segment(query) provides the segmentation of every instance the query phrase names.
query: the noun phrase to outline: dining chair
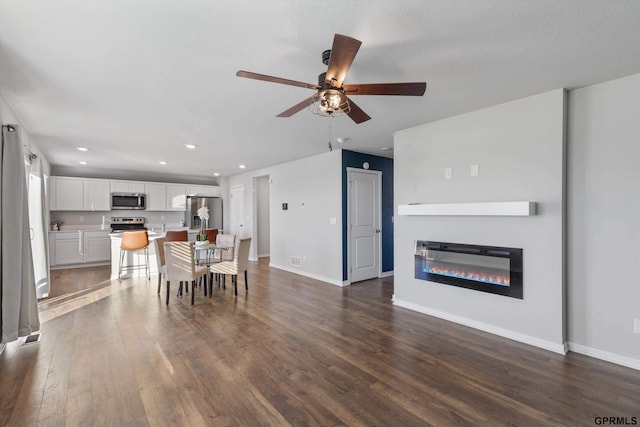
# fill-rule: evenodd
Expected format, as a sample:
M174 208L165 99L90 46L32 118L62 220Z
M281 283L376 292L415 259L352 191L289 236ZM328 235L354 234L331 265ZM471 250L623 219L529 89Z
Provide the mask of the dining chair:
M245 290L248 291L248 284L247 275L249 251L251 242L251 238L242 238L239 242L234 251L234 256L232 261L224 261L212 264L209 268L211 272L223 275L222 279L223 281L226 274L232 274L232 282L234 285L234 293L237 297L237 288L238 276L240 273L244 273L245 285Z
M145 269L148 279L150 279L149 257L148 252L149 240L147 231L130 231L128 232L123 232L120 247L119 265L118 274L118 280L120 280L122 276L122 272L125 270ZM142 250L144 251L145 264L129 265L123 265L125 256L128 252L136 252Z
M195 244L192 242L174 242L164 242L166 262L166 272L167 290L166 303L168 306L170 293L170 282L187 282L187 288L190 281L192 285L191 304L194 304L196 281L201 278L206 277L208 270L206 266L196 266L195 261Z
M160 237L155 239L156 247L156 256L158 272L158 284L157 293L159 294L161 290L161 283L163 273L166 278L166 263L164 243L167 241L166 237Z
M188 241L188 231L186 230L170 230L165 232L165 238L169 241L181 241L185 242ZM180 283L180 289L182 289L182 287L183 283L181 281ZM185 288L187 288L186 292L188 293L188 286Z
M211 243L215 243L219 231L216 227L215 229L205 229L204 231L207 237L207 240Z
M231 248L235 247L236 243L236 235L232 234L218 234L215 241L216 246L220 246L224 248ZM220 261L232 261L234 258L234 251L230 249L216 249L214 255L213 259Z
M170 242L175 241L181 241L185 242L188 241L188 234L187 230L170 230L172 231L167 231L165 235L166 239Z

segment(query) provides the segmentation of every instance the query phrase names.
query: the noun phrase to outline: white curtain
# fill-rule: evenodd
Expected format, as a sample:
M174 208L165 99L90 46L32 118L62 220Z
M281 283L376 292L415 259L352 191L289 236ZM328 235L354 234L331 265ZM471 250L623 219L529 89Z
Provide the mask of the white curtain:
M20 128L13 125L14 131L10 132L7 126L2 126L2 146L0 152L0 294L1 301L0 310L1 343L11 342L22 336L26 336L40 329L30 241L27 186L25 175L23 149L19 134Z
M45 181L40 158L29 153L26 153L25 163L27 171L28 189L29 222L31 230L31 246L34 272L34 276L36 287L36 295L38 299L48 297L50 288L49 282L48 243L48 231L46 214L47 210L45 188Z

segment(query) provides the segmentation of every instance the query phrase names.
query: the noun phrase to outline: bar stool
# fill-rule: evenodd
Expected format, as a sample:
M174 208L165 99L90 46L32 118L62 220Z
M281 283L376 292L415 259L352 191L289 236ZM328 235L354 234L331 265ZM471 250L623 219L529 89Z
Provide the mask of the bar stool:
M149 254L148 249L149 243L147 231L137 231L133 232L123 232L122 239L120 246L120 254L118 278L120 281L123 270L129 270L145 268L147 277L150 281ZM123 266L125 254L128 252L140 251L138 250L144 250L146 264Z

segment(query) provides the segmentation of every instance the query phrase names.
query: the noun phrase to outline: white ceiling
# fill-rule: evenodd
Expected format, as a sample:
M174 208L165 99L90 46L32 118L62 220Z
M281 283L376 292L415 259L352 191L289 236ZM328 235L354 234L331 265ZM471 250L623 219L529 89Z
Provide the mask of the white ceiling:
M380 148L392 146L394 131L553 89L580 87L640 72L640 1L341 1L23 1L0 0L0 95L55 168L86 168L97 174L115 171L212 177L215 171L224 176L238 174L241 163L253 170L325 152L331 136L333 146L380 155L393 155ZM240 69L316 84L318 74L327 70L320 60L322 51L330 48L335 32L362 40L363 44L344 83L428 81L425 97L354 96L354 101L373 118L358 126L345 116L331 119L315 116L306 109L287 119L275 116L314 93L310 90L235 77ZM336 144L336 137L350 138L345 144ZM78 145L90 148L85 154L74 149ZM186 150L185 143L197 144L197 150Z

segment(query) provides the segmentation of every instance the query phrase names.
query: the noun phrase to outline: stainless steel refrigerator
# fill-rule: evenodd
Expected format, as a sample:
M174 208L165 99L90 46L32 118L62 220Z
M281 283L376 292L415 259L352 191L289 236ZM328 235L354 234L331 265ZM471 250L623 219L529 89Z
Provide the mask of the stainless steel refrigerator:
M223 202L221 198L215 197L187 196L187 207L185 223L190 229L199 229L201 226L201 221L197 211L202 207L209 207L209 218L207 228L216 228L222 231L223 223Z

